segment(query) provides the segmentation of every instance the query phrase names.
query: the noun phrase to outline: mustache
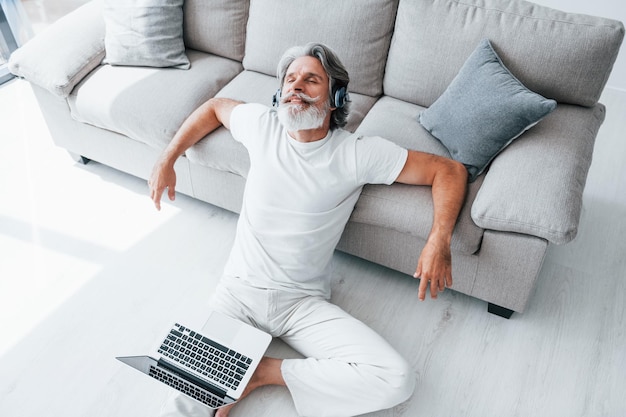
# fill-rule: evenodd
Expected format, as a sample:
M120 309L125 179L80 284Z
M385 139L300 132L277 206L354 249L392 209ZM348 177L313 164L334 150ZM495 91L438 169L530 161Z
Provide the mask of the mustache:
M307 95L303 93L293 92L292 92L283 97L281 101L281 104L287 103L291 98L295 97L299 98L303 102L310 105L315 103L319 101L321 97L316 97L314 98Z

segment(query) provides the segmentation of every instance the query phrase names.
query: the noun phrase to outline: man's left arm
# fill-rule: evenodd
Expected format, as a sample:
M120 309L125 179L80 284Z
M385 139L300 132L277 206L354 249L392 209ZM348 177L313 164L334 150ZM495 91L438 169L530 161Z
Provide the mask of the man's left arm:
M439 292L452 285L451 260L450 242L457 219L465 199L467 184L467 170L460 162L430 154L409 150L407 160L395 182L417 185L428 185L432 187L432 193L434 208L433 224L425 246L420 256L414 278L421 278L418 296L421 301L425 299L429 282L431 298L436 298Z

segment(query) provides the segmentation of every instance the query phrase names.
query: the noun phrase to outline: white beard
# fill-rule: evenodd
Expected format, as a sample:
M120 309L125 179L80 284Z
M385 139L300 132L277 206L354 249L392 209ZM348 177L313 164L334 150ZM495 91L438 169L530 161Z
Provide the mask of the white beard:
M314 105L320 98L312 98L300 93L296 93L287 96L282 99L277 112L279 120L288 131L293 132L303 130L309 130L321 128L326 118L327 113L331 106L328 104L320 108ZM296 94L304 103L293 104L285 101Z

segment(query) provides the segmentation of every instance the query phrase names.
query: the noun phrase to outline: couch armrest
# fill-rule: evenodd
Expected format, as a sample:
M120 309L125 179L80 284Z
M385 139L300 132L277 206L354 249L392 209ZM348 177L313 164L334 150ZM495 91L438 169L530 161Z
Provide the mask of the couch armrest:
M61 97L67 97L74 87L85 76L100 64L105 55L104 40L105 28L102 13L102 3L98 0L94 0L62 18L36 36L12 54L9 61L9 69L12 73Z
M582 208L582 196L592 158L594 143L598 130L604 119L605 109L601 103L589 108L560 104L555 111L513 143L493 161L472 207L472 218L477 225L485 229L521 233L536 236L557 244L567 243L576 237Z

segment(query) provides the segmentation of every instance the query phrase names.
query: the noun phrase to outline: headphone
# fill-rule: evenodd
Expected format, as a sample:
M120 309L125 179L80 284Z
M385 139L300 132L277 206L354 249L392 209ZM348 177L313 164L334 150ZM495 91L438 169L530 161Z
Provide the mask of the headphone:
M333 103L331 103L331 106L337 108L343 108L348 101L350 101L349 93L347 91L346 87L342 86L334 91L333 97L334 97ZM279 107L282 91L280 87L273 96L272 101L272 107Z

